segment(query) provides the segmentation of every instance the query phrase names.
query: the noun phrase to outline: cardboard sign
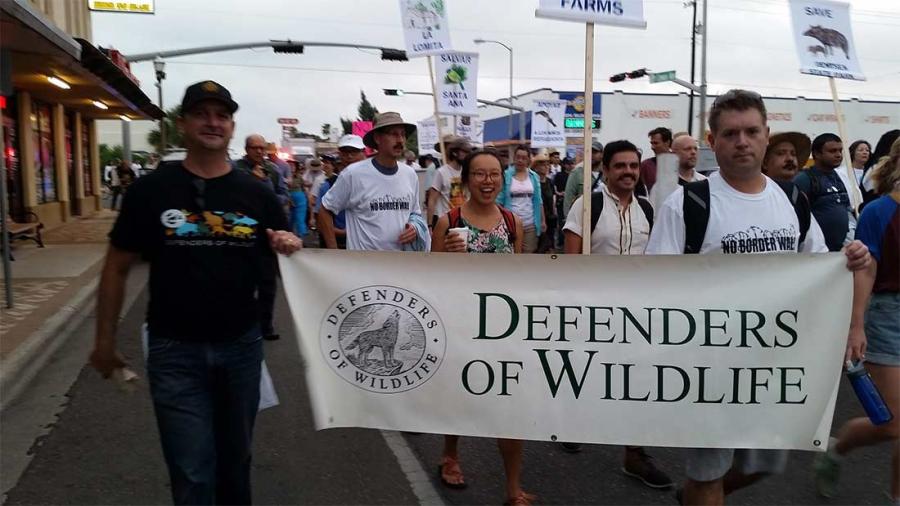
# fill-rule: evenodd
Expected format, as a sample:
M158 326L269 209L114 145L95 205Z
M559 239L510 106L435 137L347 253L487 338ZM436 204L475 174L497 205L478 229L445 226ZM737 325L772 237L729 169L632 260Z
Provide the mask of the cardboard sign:
M797 53L801 64L800 73L852 80L866 80L858 60L850 22L850 7L848 3L835 2L827 0L791 0L791 12Z
M435 56L435 87L437 95L437 112L443 114L473 116L478 116L477 90L478 53L453 52Z
M453 50L450 41L445 0L401 0L399 2L406 45L406 51L408 58L438 54Z
M565 113L568 100L542 100L533 100L532 116L531 147L535 148L542 147L561 147L566 145L565 130Z

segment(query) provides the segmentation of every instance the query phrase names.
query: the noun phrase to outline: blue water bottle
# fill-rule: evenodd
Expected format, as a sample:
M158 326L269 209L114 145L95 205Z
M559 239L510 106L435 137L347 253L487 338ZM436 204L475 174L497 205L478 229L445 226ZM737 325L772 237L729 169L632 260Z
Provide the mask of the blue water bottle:
M858 398L870 420L875 425L880 425L889 422L893 417L891 412L869 374L864 367L862 361L854 363L848 360L846 363L847 367L846 374Z

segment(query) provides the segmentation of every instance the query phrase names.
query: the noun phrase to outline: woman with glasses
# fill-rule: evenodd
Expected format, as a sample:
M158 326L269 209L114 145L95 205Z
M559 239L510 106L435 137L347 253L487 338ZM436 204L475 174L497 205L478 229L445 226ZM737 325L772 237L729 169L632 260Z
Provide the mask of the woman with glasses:
M475 151L462 160L461 183L468 192L469 198L462 206L453 208L437 220L432 241L432 252L478 253L522 253L523 227L521 219L495 202L504 184L501 163L495 153L484 151ZM505 505L529 505L535 498L521 489L520 482L523 442L519 440L497 439L498 445L505 466L507 499ZM466 486L459 462L458 450L459 436L446 435L439 472L442 484L449 488L460 489Z

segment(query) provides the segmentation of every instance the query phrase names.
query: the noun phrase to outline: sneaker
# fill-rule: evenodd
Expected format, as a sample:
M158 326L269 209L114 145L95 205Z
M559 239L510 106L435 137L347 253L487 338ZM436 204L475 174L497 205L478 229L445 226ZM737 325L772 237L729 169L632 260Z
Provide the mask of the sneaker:
M666 474L655 466L653 462L653 458L646 453L642 448L626 448L625 462L622 468L623 473L631 477L638 479L643 482L646 486L657 489L664 489L672 487L674 484L671 478Z
M569 453L579 453L582 449L582 445L579 443L562 442L561 445L563 450Z
M831 456L830 451L816 455L813 464L813 469L816 489L818 494L824 497L829 498L833 497L836 492L840 471L840 463Z

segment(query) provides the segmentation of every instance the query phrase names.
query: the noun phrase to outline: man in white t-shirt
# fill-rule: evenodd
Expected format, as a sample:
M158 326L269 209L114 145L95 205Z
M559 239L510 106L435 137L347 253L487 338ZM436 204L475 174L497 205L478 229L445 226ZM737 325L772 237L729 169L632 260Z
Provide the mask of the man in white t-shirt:
M721 168L707 180L688 184L670 196L659 210L646 254L679 254L687 252L707 254L778 253L804 252L823 253L828 251L821 229L807 211L803 217L810 225L802 242L801 211L794 205L785 190L763 174L761 168L769 133L766 123L767 114L762 98L756 93L743 90L732 90L716 98L709 115L709 143ZM726 494L751 484L768 474L783 472L788 451L777 450L704 448L687 450L686 482L680 502L695 505L723 505ZM865 246L858 240L845 247L848 267L858 279L855 283L853 314L849 331L847 357L859 360L865 345L865 335L862 329L865 301L868 297L863 278L874 277L874 264ZM685 219L685 195L690 194L689 201L698 201L704 186L708 187L708 202L703 203L708 212L708 220L701 237L696 231L701 230L691 218Z
M550 162L549 171L549 175L551 179L558 173L562 170L560 155L559 151L551 150L548 154Z
M603 153L602 170L606 184L600 192L592 193L592 214L599 212L596 223L591 232L591 254L610 255L643 255L651 232L653 212L650 202L634 194L640 174L641 159L637 146L626 140L618 140L607 144ZM667 488L673 485L672 479L657 467L642 447L626 446L622 469L625 474L638 479L651 488ZM571 207L564 227L565 235L565 254L579 254L582 250L582 231L583 197L578 197ZM580 451L580 443L562 443L564 451L573 452Z
M401 251L404 244L414 243L419 235L416 229L409 222L411 213L420 214L418 179L414 170L404 163L397 163L403 154L407 137L415 132L415 126L404 122L398 113L388 112L377 115L373 129L363 139L366 146L378 150L374 157L352 164L344 169L332 188L323 197L319 222L326 247L333 249L337 247L333 223L334 215L346 210L347 250Z
M451 209L460 206L465 203L466 198L461 179L462 162L473 149L467 138L454 135L449 135L444 137L443 145L447 152L444 158L446 163L435 171L431 183L430 190L428 194L427 215L429 226L433 227L437 220ZM439 142L434 149L440 152L441 146Z

